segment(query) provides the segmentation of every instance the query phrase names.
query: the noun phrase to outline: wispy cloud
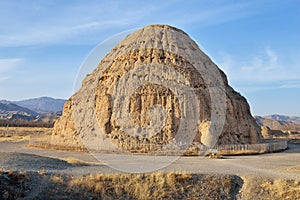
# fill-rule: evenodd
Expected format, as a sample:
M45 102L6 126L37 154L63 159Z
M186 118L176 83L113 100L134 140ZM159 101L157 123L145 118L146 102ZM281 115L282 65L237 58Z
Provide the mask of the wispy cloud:
M287 81L283 83L278 87L280 88L299 88L300 90L300 80L295 80L297 81Z
M22 61L22 59L16 58L12 59L0 59L0 82L2 82L8 79L9 79L9 77L8 72L9 72L16 68Z
M55 3L47 3L40 1L33 3L28 2L24 3L10 1L5 3L0 3L0 7L5 8L7 11L0 13L0 27L3 27L0 31L0 47L9 46L18 46L27 45L64 43L73 42L77 43L81 41L84 42L95 39L99 42L100 36L113 30L110 34L115 34L117 30L123 31L127 29L143 26L150 23L168 23L174 25L182 26L196 23L200 26L210 26L238 19L255 14L258 9L250 9L257 5L257 2L228 3L225 1L220 1L211 5L205 1L181 3L182 1L163 2L159 1L155 2L133 2L111 1L105 2L89 1L89 3L78 1L74 1L66 3L59 1ZM178 10L185 12L179 16ZM7 12L13 10L15 12Z
M233 2L235 3L229 2L225 3L222 1L218 1L217 5L213 4L215 6L211 7L206 7L205 5L201 6L201 2L200 4L197 8L197 12L193 11L188 13L182 17L176 19L176 22L182 24L199 24L201 27L212 26L240 19L242 18L251 16L256 14L259 13L258 9L250 9L254 7L252 6L257 6L257 2L253 1L245 2Z
M90 1L89 3L76 1L65 3L57 2L57 4L43 2L33 3L27 2L23 4L12 2L2 6L3 2L0 2L0 7L14 9L14 12L7 12L0 14L0 39L0 47L13 46L35 45L42 44L86 43L94 39L97 41L104 35L108 33L105 37L110 36L109 31L114 31L111 33L116 34L116 30L124 31L124 29L130 29L133 24L140 23L144 17L160 7L149 4L148 6L142 6L138 4L134 4L127 2L118 2L110 1L106 2Z
M23 60L19 58L14 58L12 59L0 59L0 73L3 73L8 71L16 67L16 66Z
M21 33L17 32L9 35L0 35L0 46L17 46L30 45L45 44L62 43L67 40L71 40L81 35L86 35L112 26L116 26L127 23L126 19L120 20L108 20L101 22L92 21L87 23L79 24L72 26L64 26L56 27L58 26L48 27L41 27L34 30L30 29L29 30L25 30Z
M0 76L0 82L2 82L8 79L10 78L6 76L1 76L1 73Z
M245 82L257 84L259 83L290 81L300 80L300 66L296 63L282 63L279 56L275 51L268 47L265 51L260 54L252 56L249 60L241 60L231 55L227 54L223 55L223 57L219 63L219 66L227 73L230 81L237 82Z

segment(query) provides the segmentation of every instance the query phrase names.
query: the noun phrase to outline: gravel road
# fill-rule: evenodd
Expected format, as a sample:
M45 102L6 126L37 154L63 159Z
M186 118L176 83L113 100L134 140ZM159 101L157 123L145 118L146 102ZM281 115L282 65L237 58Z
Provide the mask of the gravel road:
M159 165L159 171L175 171L180 172L180 171L196 173L212 173L244 175L257 175L265 177L293 179L300 179L300 144L295 144L289 143L289 149L283 152L259 155L237 156L227 156L223 159L210 159L202 157L186 157L156 156L158 157L122 155L122 156L107 154L96 155L98 160L88 153L78 152L72 152L49 150L26 147L27 142L0 142L0 168L7 170L40 171L71 174L77 175L81 175L93 173L120 173L119 169L127 171L149 171ZM69 158L80 160L84 162L93 163L89 165L74 165L63 160Z

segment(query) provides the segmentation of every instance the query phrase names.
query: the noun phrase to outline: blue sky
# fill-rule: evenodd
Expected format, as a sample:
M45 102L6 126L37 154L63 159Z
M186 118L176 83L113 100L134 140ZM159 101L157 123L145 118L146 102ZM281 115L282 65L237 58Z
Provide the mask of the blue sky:
M73 94L77 75L81 65L92 49L109 37L124 31L135 29L151 24L168 24L182 29L190 35L199 45L218 65L227 75L231 86L247 98L254 115L265 115L275 113L300 116L300 109L299 105L300 91L300 0L268 0L238 1L221 0L215 1L210 0L188 1L85 1L75 0L71 1L53 0L46 1L42 0L0 0L0 99L18 100L43 96L51 96L57 98L68 98Z

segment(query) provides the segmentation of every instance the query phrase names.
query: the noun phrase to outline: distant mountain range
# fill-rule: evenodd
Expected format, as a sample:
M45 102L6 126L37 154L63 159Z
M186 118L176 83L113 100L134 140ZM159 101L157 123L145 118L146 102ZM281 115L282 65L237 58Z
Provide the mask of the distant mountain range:
M63 99L56 99L49 97L41 97L39 98L29 99L20 101L16 101L0 100L0 126L9 123L13 122L18 124L25 125L29 123L36 123L53 124L56 119L61 115L63 109L64 103L67 101ZM288 116L276 114L265 116L255 116L257 123L261 126L266 126L273 130L289 130L300 131L300 117L292 116Z
M292 116L288 116L276 114L274 114L272 115L264 116L264 118L269 119L275 120L283 122L291 122L296 124L300 124L300 117Z
M19 125L21 126L29 124L33 125L33 126L37 125L50 126L54 124L55 119L61 115L64 104L66 100L60 99L56 99L48 97L40 97L42 98L28 99L29 100L16 101L0 100L0 125Z
M18 116L22 116L25 120L25 118L29 120L35 119L38 115L38 113L27 108L22 107L17 105L13 103L5 102L0 102L0 119L9 119Z
M66 100L62 99L56 99L49 97L42 97L38 98L30 99L18 101L14 101L0 100L0 103L8 104L9 103L15 104L21 107L27 108L38 113L53 113L57 112L62 111L64 104Z
M273 130L292 131L300 131L300 117L290 116L289 116L274 114L275 115L263 116L265 117L255 116L255 118L257 122L260 126L264 126L268 127Z
M0 100L0 102L2 106L6 105L7 109L14 107L17 109L17 105L21 111L25 109L28 113L31 109L31 114L44 115L48 115L54 113L61 112L63 108L64 104L66 100L60 99L56 99L49 97L41 97L39 98L30 99L19 101L14 101Z

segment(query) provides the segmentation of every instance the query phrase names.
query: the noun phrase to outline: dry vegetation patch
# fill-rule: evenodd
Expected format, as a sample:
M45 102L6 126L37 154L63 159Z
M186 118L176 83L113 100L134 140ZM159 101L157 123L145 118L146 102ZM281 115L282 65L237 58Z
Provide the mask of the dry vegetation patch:
M30 139L30 137L41 137L50 136L52 132L52 128L32 127L0 127L0 142L14 142L29 141Z
M3 177L7 172L0 172L0 187L5 187L2 191L9 191L1 193L5 198L12 199L11 195L16 194L15 198L22 197L40 199L235 199L238 192L242 185L242 181L239 177L232 175L208 175L180 173L160 173L160 172L145 174L98 174L74 177L67 175L28 172L26 175L9 188L6 183L2 182L4 178ZM20 184L25 185L18 189ZM12 172L17 174L17 172Z
M241 197L241 199L253 199L255 194L255 199L260 200L277 200L288 199L293 200L300 199L300 184L299 180L295 180L275 179L270 179L259 177L243 177L244 183L242 190Z
M106 175L100 174L78 177L69 181L68 185L76 191L80 191L80 194L84 196L92 196L98 199L234 199L242 184L241 180L239 177L232 175L206 175L198 174L176 173L164 173L156 172L158 173L144 174L108 174Z
M287 167L275 169L281 172L290 173L300 174L300 166L294 166L290 167Z
M256 176L248 176L241 178L235 175L200 174L180 173L164 173L160 172L141 174L94 174L83 176L75 176L63 174L55 174L32 172L26 172L0 171L0 199L96 199L223 199L259 199L270 200L289 199L293 200L300 199L300 180L269 179Z
M300 199L300 182L295 180L290 180L276 179L278 180L268 181L264 182L261 186L262 186L263 190L268 193L269 197L269 199L275 199L273 198L282 199Z
M30 137L31 136L0 136L0 142L16 142L29 141Z
M62 160L74 166L89 166L96 165L100 165L99 163L89 162L83 161L75 158L69 157L67 158L60 158L60 160Z
M7 171L5 172L0 172L0 199L18 199L24 197L29 190L29 178L26 174L22 172Z

